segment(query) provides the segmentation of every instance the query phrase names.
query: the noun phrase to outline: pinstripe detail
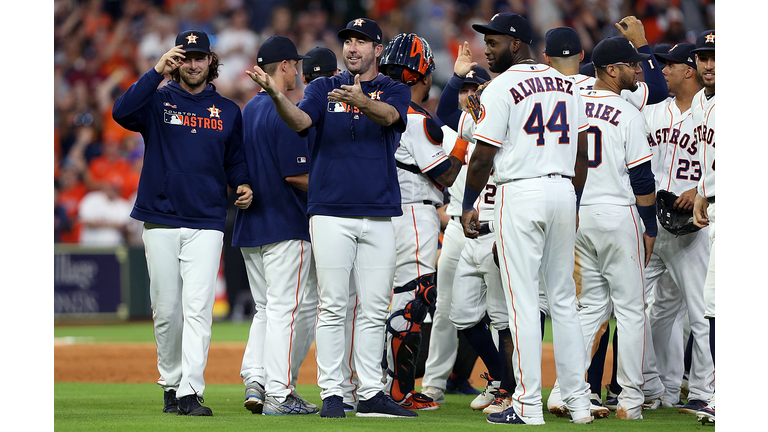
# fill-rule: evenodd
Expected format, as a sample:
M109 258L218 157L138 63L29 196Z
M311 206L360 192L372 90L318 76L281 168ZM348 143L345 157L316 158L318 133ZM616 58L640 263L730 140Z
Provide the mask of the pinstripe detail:
M420 275L419 244L418 228L415 216L415 211L413 206L411 206L411 210L416 242L416 252L415 256L417 272L417 277L422 276Z
M644 264L644 253L641 253L642 235L640 234L638 224L631 206L628 208L634 224L637 240L637 247L640 269L643 303L646 304L645 293ZM647 318L646 315L645 308L643 308L643 346L641 360L641 370L645 370L644 366L645 362L646 338L645 339ZM644 373L643 375L643 385L646 382Z
M287 369L288 373L287 382L290 384L285 388L290 388L292 364L291 361L291 355L293 350L293 346L295 326L296 313L299 308L299 294L302 281L302 275L301 270L304 264L304 240L300 240L301 248L299 270L297 278L295 293L295 306L291 314L290 331L290 338L288 354L288 367Z
M521 397L526 394L527 391L525 387L521 365L522 363L520 353L517 326L517 315L514 303L514 295L511 288L511 282L506 259L506 255L504 251L503 224L502 226L504 206L504 191L505 185L500 185L501 195L501 204L499 216L499 225L498 234L501 241L500 249L501 251L501 257L503 258L505 266L505 275L508 282L508 289L510 293L511 304L514 318L515 336L515 346L518 356L518 369L520 374L520 378L518 385L522 386L523 391L517 399L519 403ZM524 415L524 406L521 406L520 416Z

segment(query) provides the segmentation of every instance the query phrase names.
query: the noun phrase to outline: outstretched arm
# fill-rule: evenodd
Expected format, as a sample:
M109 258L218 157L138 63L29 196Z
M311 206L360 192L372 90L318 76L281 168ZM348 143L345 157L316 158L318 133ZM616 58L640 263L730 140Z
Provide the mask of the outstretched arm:
M393 106L385 102L375 100L365 95L362 90L359 75L355 75L354 81L354 85L342 85L328 93L328 98L333 101L342 102L359 108L367 118L376 123L385 126L390 126L401 120L400 112Z
M277 88L273 79L258 66L254 66L253 71L247 70L246 72L251 78L255 82L265 90L273 100L278 114L289 127L295 131L299 132L307 129L312 126L312 121L309 115L299 108L286 96Z

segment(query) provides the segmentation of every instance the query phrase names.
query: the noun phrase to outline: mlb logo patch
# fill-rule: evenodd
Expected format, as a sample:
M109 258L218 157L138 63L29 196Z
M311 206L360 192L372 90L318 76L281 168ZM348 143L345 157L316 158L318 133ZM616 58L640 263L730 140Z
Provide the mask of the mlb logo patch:
M346 104L342 102L330 101L328 102L327 111L330 112L345 112L347 111Z
M304 157L297 157L297 163L306 163L306 158Z

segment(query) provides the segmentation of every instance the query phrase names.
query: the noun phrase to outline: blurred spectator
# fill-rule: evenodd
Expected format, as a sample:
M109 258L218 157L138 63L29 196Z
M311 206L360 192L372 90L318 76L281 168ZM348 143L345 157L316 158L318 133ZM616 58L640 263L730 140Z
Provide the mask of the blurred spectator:
M87 184L94 188L100 183L111 181L118 182L122 187L123 179L131 170L131 165L121 152L120 147L120 143L106 140L102 146L102 154L92 159L88 166L87 179Z
M54 243L62 243L61 234L64 232L69 232L71 229L71 223L66 210L60 202L59 195L60 189L58 183L54 182Z
M248 27L248 15L246 9L239 9L234 11L225 28L217 35L214 50L219 55L221 67L217 81L217 89L223 94L229 94L237 87L246 85L255 90L257 86L244 71L252 69L256 62L256 54L259 47L259 39L257 34Z
M65 209L69 222L69 229L61 229L60 234L60 238L63 243L77 243L79 239L80 224L77 218L78 214L79 203L88 191L82 179L81 172L79 168L73 164L64 164L61 168L60 175L57 180L59 185L58 198L59 204Z
M114 246L126 243L128 233L127 228L130 221L130 213L133 205L119 195L121 184L118 178L112 178L99 183L99 189L87 193L80 202L78 216L82 225L79 242L80 244L91 245Z

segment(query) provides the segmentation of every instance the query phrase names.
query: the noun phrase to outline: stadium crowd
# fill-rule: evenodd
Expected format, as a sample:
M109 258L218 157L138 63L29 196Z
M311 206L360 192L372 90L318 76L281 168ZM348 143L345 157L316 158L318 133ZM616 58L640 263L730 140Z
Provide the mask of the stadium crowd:
M211 35L212 48L220 57L222 66L215 84L219 92L243 107L260 89L244 72L256 63L256 53L262 42L272 35L282 35L294 40L300 54L318 46L329 47L341 58L341 44L335 32L351 19L364 15L379 22L386 42L400 32L415 32L428 40L435 56L434 95L424 107L434 113L439 94L452 75L457 45L468 40L473 53L484 52L483 35L472 30L471 24L484 23L496 12L515 12L528 16L533 26L535 52L542 53L545 30L559 26L569 26L578 30L588 60L594 45L605 37L617 34L614 24L623 16L634 15L643 21L649 44L694 42L699 31L714 27L714 0L447 0L310 1L228 0L218 2L194 0L55 0L54 5L54 128L55 242L70 243L141 245L141 224L129 217L144 158L142 136L118 126L112 118L112 103L168 50L180 30L197 28ZM303 97L302 84L288 95L295 103ZM479 65L488 68L483 59Z

